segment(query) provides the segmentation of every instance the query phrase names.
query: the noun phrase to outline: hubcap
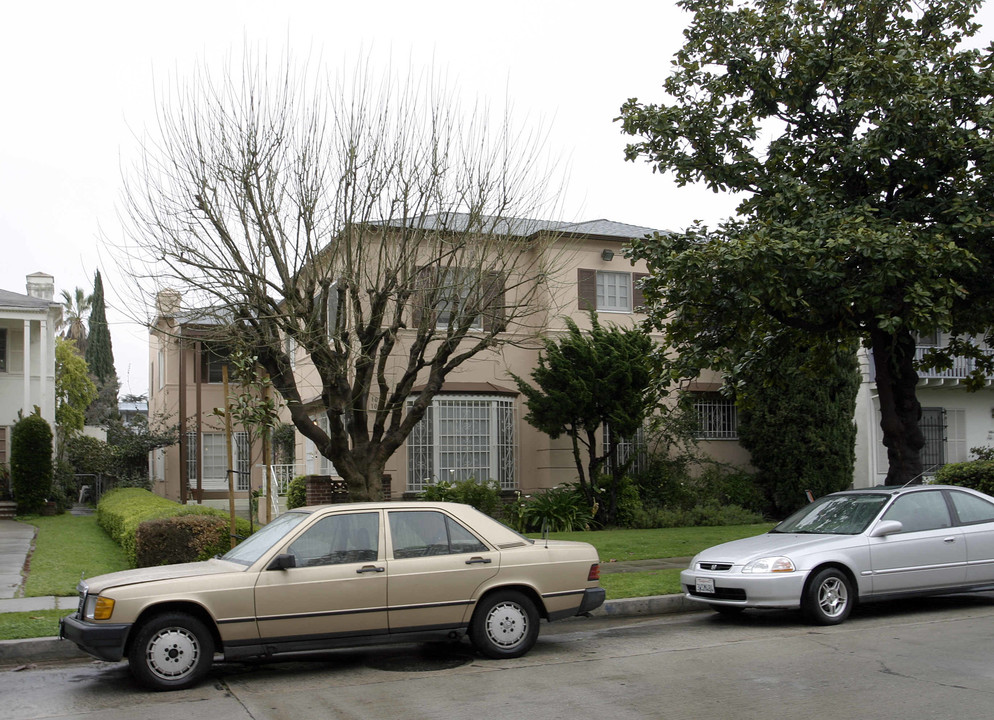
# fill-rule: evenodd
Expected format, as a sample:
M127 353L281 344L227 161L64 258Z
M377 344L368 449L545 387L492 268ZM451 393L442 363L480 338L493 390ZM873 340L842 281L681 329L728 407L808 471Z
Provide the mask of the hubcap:
M184 628L174 627L161 630L149 641L146 651L146 657L149 669L160 678L169 679L180 679L192 672L197 664L201 650L196 636Z
M505 649L511 648L521 642L528 633L528 617L517 604L506 602L499 604L492 609L487 618L486 628L489 639L496 645Z
M819 587L819 605L827 616L832 617L836 617L845 611L848 599L847 591L845 585L841 579L837 578L829 578Z

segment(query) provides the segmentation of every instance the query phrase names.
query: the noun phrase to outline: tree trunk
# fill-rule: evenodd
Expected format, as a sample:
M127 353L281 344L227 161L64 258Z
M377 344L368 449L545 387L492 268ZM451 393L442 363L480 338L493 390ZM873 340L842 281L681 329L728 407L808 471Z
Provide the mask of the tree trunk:
M916 396L916 389L918 377L914 367L915 349L915 339L907 330L893 335L874 329L871 338L874 364L880 407L883 442L888 454L888 470L885 485L902 485L921 482L923 470L920 453L925 444L925 438L920 428L921 408Z

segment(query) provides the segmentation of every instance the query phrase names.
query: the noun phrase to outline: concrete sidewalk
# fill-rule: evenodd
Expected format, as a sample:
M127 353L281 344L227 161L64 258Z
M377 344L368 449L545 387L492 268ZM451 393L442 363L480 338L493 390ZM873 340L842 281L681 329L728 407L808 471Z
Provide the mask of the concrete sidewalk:
M33 544L35 528L28 524L0 518L0 613L15 612L35 612L54 609L63 611L67 615L74 611L78 600L76 596L66 597L23 597L23 584L25 567ZM0 666L20 665L37 662L88 657L73 644L51 638L0 641ZM618 617L651 615L702 610L701 605L687 600L681 595L666 595L608 601L591 615ZM602 574L653 571L667 569L682 569L688 566L690 557L601 563Z

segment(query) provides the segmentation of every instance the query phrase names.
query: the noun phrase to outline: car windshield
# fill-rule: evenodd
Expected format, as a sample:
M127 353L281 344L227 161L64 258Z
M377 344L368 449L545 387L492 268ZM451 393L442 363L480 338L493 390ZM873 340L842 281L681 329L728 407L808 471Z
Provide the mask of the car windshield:
M221 559L227 560L248 566L255 562L272 547L279 542L308 516L308 513L288 512L280 516L222 556Z
M878 514L890 496L885 494L853 494L851 495L830 495L821 498L794 513L774 528L771 532L780 533L842 534L854 535L863 532Z

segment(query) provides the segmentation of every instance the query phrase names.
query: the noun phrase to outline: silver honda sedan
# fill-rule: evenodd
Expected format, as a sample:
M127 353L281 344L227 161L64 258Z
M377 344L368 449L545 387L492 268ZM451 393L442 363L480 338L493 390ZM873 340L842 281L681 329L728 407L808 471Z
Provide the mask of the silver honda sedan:
M960 487L930 485L910 487L880 487L826 495L791 515L767 534L714 546L698 554L680 577L688 599L705 603L720 613L736 613L746 608L800 608L812 623L827 625L844 622L856 603L919 595L946 594L994 589L994 499L980 492Z

